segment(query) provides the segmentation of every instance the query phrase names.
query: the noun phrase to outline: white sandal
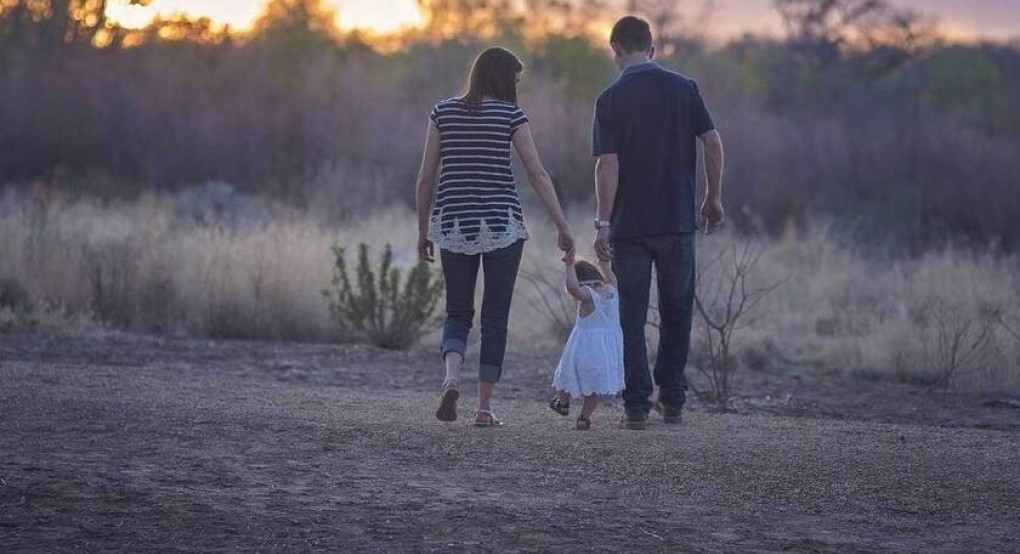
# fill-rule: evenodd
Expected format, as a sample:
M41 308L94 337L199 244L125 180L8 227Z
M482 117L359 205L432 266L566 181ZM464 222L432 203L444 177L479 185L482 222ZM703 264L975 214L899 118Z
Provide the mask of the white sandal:
M474 418L473 425L477 427L500 427L505 424L497 418L492 410L476 410ZM483 415L487 417L487 420L479 421L478 416Z

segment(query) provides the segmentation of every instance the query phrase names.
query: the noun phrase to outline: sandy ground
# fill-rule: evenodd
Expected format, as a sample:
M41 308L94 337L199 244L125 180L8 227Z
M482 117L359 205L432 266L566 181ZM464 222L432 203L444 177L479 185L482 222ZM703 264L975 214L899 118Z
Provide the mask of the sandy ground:
M746 384L763 393L743 399L744 414L713 414L695 404L682 427L656 423L643 433L616 429L617 405L597 413L591 433L573 432L571 422L544 408L549 355L512 355L496 409L508 423L503 429L474 429L462 421L444 425L433 419L438 372L431 352L392 353L361 347L174 340L123 335L74 337L0 336L0 552L123 551L596 551L685 552L778 551L843 552L1020 552L1020 412L994 399L924 394L912 389L808 377L751 376ZM462 413L475 396L466 385Z

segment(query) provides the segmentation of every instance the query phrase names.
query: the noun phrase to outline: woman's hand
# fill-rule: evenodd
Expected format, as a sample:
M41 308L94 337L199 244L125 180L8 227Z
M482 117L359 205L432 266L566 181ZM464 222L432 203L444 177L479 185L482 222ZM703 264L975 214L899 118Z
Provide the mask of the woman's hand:
M431 263L434 262L434 245L432 241L428 239L426 234L419 234L417 249L420 260Z
M574 239L568 227L562 227L559 229L557 243L559 249L565 253L565 258L574 258L576 251Z

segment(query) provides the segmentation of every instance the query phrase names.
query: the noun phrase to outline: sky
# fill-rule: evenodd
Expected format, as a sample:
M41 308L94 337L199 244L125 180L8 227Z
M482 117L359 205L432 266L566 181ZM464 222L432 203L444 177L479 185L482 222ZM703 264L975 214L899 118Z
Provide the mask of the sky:
M944 32L952 38L968 38L983 37L995 39L1020 38L1020 0L891 0L897 6L917 9L938 19ZM148 7L128 6L126 0L114 0L108 10L111 17L127 26L141 27L157 13L164 14L182 12L195 16L209 16L214 22L229 24L236 28L245 28L258 15L265 0L153 0ZM342 29L360 28L378 33L386 33L419 23L421 16L416 0L326 0L339 11L338 23ZM770 0L715 0L715 8L709 24L713 27L712 35L723 38L747 32L773 33L779 30L780 23Z

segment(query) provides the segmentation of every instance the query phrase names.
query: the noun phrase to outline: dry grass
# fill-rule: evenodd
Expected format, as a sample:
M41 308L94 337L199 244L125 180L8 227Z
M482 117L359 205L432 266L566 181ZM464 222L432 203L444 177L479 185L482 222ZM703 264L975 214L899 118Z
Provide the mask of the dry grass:
M308 215L275 207L275 216L261 223L207 223L182 213L174 197L146 195L131 203L38 201L8 192L0 203L0 330L22 326L81 327L86 320L105 327L206 337L259 338L302 341L328 341L335 337L320 290L330 282L331 244L393 244L397 264L407 267L414 261L414 216L404 209L393 209L338 227L317 223ZM842 244L832 229L816 224L804 232L790 232L764 244L764 254L749 279L751 287L784 283L761 301L752 319L734 333L734 354L750 369L797 366L975 390L1020 392L1020 340L1015 333L1020 312L1017 277L1020 257L947 249L904 260L881 258ZM512 348L557 347L561 333L554 333L533 283L521 278L511 324ZM532 236L523 265L532 275L542 271L556 288L563 274L551 232L538 209L531 208ZM968 338L971 329L984 329L994 315L990 335L943 384L947 354L945 337L961 335L961 355L975 339ZM702 260L736 239L722 234L699 241ZM583 254L591 240L586 210L575 218ZM936 313L953 313L952 322L931 316ZM696 330L694 364L700 359Z

